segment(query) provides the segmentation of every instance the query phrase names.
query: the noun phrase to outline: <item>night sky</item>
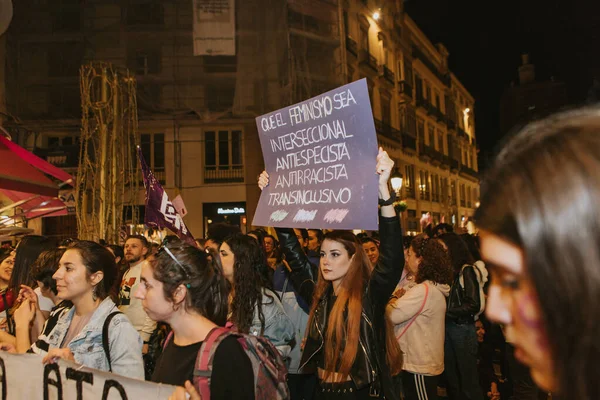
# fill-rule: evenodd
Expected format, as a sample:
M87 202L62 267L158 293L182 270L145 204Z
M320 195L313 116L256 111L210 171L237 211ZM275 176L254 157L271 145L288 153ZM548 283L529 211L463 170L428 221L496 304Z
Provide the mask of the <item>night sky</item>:
M481 169L485 167L486 162L494 153L501 135L498 128L500 98L505 88L510 86L511 81L518 82L517 68L521 63L520 55L525 52L530 54L530 62L535 64L537 81L548 80L552 77L567 84L570 104L584 103L595 76L600 77L600 1L594 0L521 0L499 1L477 0L407 0L404 8L434 44L440 42L444 43L450 52L449 67L476 99L476 132L478 145L481 151L479 157Z

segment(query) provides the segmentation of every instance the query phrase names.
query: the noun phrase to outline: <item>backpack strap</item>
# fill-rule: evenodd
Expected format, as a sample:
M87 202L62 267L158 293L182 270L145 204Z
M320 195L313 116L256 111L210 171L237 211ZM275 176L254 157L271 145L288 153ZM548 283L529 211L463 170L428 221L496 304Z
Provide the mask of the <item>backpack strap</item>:
M172 338L174 334L174 332L172 329L168 334L164 341L163 346L163 352Z
M103 325L102 336L102 344L109 366L109 372L112 372L112 368L111 361L109 345L109 326L112 319L117 315L123 313L119 311L114 311L107 316L105 320Z
M212 360L214 353L213 348L231 333L229 329L222 327L214 327L208 334L202 344L197 356L195 369L194 370L194 385L199 392L202 399L210 399L210 384L209 380L212 373Z
M405 334L408 329L424 309L428 296L429 289L428 285L424 282L425 290L425 296L422 304L419 310L406 326L402 332L397 336L397 340L398 340Z

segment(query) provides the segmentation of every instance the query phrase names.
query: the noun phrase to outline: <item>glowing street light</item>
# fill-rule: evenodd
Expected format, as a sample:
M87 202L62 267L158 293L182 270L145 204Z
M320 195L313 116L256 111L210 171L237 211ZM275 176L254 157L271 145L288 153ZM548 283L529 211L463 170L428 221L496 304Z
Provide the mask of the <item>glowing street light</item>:
M375 11L373 14L373 18L374 20L378 20L380 17L380 13L379 11Z

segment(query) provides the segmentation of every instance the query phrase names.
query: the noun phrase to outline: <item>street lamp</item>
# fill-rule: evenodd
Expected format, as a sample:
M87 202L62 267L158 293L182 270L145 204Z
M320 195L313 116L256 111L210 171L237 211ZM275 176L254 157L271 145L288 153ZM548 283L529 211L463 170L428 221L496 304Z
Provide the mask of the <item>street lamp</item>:
M397 168L396 168L392 174L391 177L391 184L392 188L396 193L397 197L401 196L400 195L400 191L402 187L403 179L403 177L401 173L400 174Z

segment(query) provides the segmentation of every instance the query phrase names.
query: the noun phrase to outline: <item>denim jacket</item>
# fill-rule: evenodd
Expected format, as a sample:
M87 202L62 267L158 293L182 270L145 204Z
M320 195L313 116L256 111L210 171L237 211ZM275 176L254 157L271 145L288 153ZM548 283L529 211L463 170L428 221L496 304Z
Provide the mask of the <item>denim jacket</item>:
M112 369L113 373L144 380L144 366L142 358L142 341L138 333L124 314L118 314L110 322L109 331L109 345ZM66 345L73 354L76 362L87 367L105 371L109 371L109 364L102 345L102 334L104 322L109 314L119 310L110 298L105 298L94 312L90 320L76 336ZM62 314L53 330L49 333L47 339L50 348L60 348L70 326L71 321L75 312L75 307L68 312ZM45 354L41 349L40 353Z
M262 308L265 324L263 336L271 341L280 352L284 358L287 358L291 350L295 343L295 329L292 322L285 312L282 304L277 295L270 290L264 289L263 291ZM261 325L257 308L255 309L253 321L249 333L256 336L260 336L261 330Z

